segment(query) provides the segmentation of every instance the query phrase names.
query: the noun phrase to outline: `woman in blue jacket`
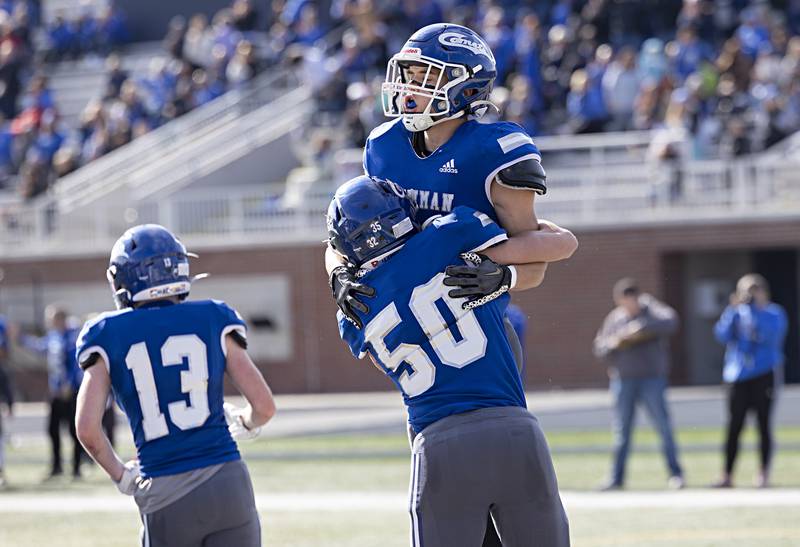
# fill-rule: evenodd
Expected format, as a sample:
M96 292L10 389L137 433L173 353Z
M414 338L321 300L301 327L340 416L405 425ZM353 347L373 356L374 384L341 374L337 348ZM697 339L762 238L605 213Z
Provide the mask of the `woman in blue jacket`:
M760 436L760 454L761 470L757 480L757 487L768 487L772 445L770 420L775 394L776 373L784 362L783 346L787 328L787 315L781 306L770 301L769 287L765 279L757 274L747 274L738 281L736 292L714 328L716 339L726 345L723 379L729 386L729 418L725 451L725 469L721 479L713 486L720 487L731 487L733 470L738 448L739 437L748 411L752 409L756 412Z

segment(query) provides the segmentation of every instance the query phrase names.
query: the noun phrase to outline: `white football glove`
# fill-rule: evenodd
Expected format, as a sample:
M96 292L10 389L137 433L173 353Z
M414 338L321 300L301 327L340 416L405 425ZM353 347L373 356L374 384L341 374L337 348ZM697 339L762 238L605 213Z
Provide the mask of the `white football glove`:
M250 440L256 438L261 431L260 427L250 429L245 426L243 414L245 409L236 406L228 402L224 402L223 407L226 420L228 424L228 429L232 437L235 441L246 440Z
M135 493L137 486L141 479L140 474L140 465L138 460L132 460L125 463L123 473L119 481L115 483L118 489L122 494L131 496Z

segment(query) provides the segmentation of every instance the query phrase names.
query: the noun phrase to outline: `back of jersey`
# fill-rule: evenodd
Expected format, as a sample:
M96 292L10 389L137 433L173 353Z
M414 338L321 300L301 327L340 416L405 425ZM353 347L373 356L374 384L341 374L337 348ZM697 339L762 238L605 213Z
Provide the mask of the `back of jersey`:
M228 431L223 410L223 382L226 363L225 350L225 336L235 330L245 336L244 322L233 309L219 301L194 301L177 304L164 303L102 315L85 325L79 339L77 351L81 362L91 353L99 353L108 364L114 396L129 419L144 477L175 474L240 458L237 448Z
M361 280L376 289L376 297L369 300L370 312L363 317L364 330L357 329L340 315L340 333L355 355L360 357L369 352L402 392L408 408L410 425L417 432L443 417L481 408L505 406L526 406L522 385L505 331L503 317L509 298L505 295L473 310L463 310L462 305L465 300L452 298L447 293L452 288L443 285L447 265L464 263L459 256L463 252L478 251L506 239L505 233L486 215L465 207L457 207L452 214L435 220L432 225L410 239L400 251Z

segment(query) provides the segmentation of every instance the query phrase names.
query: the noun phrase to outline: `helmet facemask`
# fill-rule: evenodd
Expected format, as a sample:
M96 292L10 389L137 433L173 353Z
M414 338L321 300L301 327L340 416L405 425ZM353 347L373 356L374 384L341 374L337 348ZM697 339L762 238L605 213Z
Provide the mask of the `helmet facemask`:
M469 77L468 70L462 65L446 63L424 56L402 52L392 57L388 63L386 79L382 86L382 99L384 114L389 117L402 117L403 123L407 130L414 132L424 131L435 125L465 115L465 106L457 109L453 107L449 94L450 90L466 81ZM404 102L409 95L428 98L429 102L423 112L404 112ZM424 67L426 69L420 86L410 83L405 70L411 65ZM439 75L431 78L435 68ZM429 78L436 81L431 84Z

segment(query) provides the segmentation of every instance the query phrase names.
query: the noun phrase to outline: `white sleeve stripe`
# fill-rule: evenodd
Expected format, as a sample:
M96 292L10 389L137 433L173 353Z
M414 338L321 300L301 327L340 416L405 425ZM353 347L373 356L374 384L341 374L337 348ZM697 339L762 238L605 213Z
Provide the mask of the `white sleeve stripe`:
M517 132L496 139L504 154L509 152L526 144L533 144L533 139L525 133Z
M507 234L503 233L492 238L475 248L469 251L474 253L479 252L508 239Z
M92 354L97 353L103 358L107 370L110 375L110 361L106 352L101 346L95 345L96 346L91 346L83 350L78 357L79 367L81 362L82 362Z
M227 357L227 349L225 341L225 337L232 332L238 332L242 337L246 339L246 330L243 325L235 324L231 324L223 328L220 338L221 348L224 356Z
M505 168L525 160L532 159L541 162L541 157L537 154L532 153L515 159L498 167L488 175L485 181L485 193L490 204L494 207L494 204L491 197L491 184L499 172Z

